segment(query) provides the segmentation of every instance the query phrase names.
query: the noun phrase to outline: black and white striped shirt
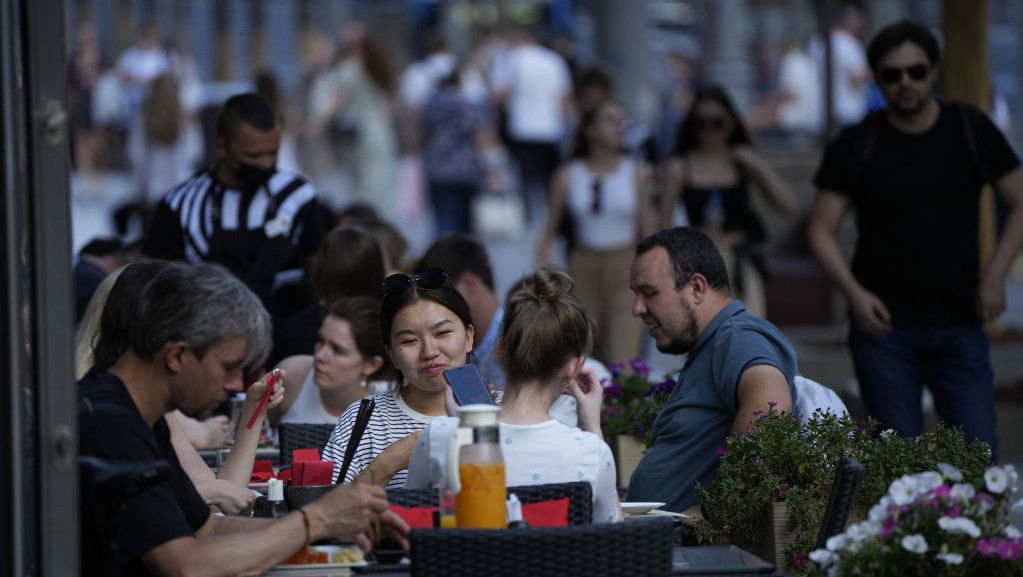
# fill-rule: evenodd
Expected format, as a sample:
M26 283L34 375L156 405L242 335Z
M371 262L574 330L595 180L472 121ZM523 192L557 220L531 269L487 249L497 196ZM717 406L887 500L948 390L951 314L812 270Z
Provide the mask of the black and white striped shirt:
M408 436L424 429L434 417L416 412L407 405L396 390L374 395L375 407L344 479L337 479L361 403L353 403L339 419L332 434L322 453L322 460L331 461L335 464L333 482L336 484L350 482L364 470L385 449L393 443ZM387 488L400 488L404 486L408 470L403 468L388 483Z
M204 169L167 193L157 209L147 235L143 250L149 256L168 260L207 261L220 263L236 274L262 297L268 295L274 274L302 266L301 256L314 254L324 234L324 226L318 213L315 190L302 176L279 169L265 184L252 193L226 187L217 181L210 169Z

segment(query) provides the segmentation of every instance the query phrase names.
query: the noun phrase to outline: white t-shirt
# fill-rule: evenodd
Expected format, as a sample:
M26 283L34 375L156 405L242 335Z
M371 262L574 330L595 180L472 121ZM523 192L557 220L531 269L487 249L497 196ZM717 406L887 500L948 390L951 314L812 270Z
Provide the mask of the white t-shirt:
M593 522L617 522L618 513L615 463L609 447L595 434L570 427L553 419L542 423L531 425L515 425L499 423L500 443L505 465L506 486L515 486L587 481L593 487ZM406 488L425 488L437 486L438 479L433 475L445 470L448 441L457 429L460 420L450 417L439 417L434 419L421 436L411 457L406 484ZM432 466L435 459L440 467Z
M854 86L850 79L851 76L865 73L869 70L863 46L858 39L846 32L839 30L833 30L830 35L832 54L832 88L835 120L842 126L854 124L860 121L866 113L868 92L866 85ZM824 60L824 46L818 37L811 41L809 51L816 65L822 84L825 77Z
M517 140L535 142L558 142L563 138L565 130L565 120L561 106L563 99L569 95L571 90L570 72L564 61L557 53L537 45L524 45L512 49L508 54L506 65L500 67L501 72L496 73L492 79L495 90L509 90L507 105L509 135Z
M425 428L434 417L418 413L407 405L396 390L371 396L375 401L375 407L345 477L341 482L346 483L350 482L364 470L384 450L393 443ZM337 485L341 466L358 412L361 403L353 403L340 418L322 454L322 460L335 462L333 483ZM386 488L401 488L405 483L408 470L400 470L388 484Z
M294 402L289 409L282 417L280 422L297 423L336 424L339 419L331 414L323 407L318 386L314 383L315 371L310 370L307 377Z
M638 197L635 185L635 165L632 160L623 158L615 172L601 178L599 185L595 191L595 177L580 160L573 160L568 167L568 190L565 208L573 215L576 239L580 246L592 250L616 250L632 246L635 242L637 227ZM600 211L595 213L593 207L595 194L599 194Z
M819 131L822 117L821 109L822 101L821 91L822 87L816 68L811 58L801 50L789 50L781 59L779 73L779 90L795 97L787 100L778 106L778 123L784 129L809 133Z

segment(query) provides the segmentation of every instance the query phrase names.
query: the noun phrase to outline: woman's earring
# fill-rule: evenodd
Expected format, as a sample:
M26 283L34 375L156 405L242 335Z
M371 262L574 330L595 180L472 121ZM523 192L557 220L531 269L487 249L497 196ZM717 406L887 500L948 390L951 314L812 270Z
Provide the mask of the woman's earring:
M364 375L361 380L359 385L363 388L367 388L368 384L366 376Z

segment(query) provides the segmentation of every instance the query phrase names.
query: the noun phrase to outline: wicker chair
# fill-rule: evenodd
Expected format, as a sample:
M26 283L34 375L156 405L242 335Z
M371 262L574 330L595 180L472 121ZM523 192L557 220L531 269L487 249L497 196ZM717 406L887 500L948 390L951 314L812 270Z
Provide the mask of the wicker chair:
M821 527L817 537L816 548L825 548L828 539L844 530L865 474L864 466L851 457L842 457L836 467L834 479Z
M305 423L289 423L285 422L278 425L279 457L281 466L286 466L292 463L293 451L299 449L316 448L322 451L335 427L333 424Z
M587 482L562 483L509 487L507 492L516 494L522 504L527 504L569 498L568 525L584 525L592 523L592 486ZM410 508L415 507L437 507L439 503L437 489L392 489L388 492L388 501L393 505Z
M625 575L666 576L672 574L672 519L651 519L612 524L595 524L550 528L530 528L499 530L446 529L420 529L410 532L411 577L430 577L456 574L462 577L520 577L524 575L539 577L573 575Z

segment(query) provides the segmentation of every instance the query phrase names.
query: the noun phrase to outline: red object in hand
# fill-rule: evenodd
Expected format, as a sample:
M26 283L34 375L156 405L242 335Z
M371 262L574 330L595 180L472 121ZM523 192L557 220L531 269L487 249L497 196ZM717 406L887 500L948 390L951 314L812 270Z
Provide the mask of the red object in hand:
M258 416L263 410L273 392L276 383L279 378L275 369L267 378L268 387L256 410L247 424L247 429L252 430Z

